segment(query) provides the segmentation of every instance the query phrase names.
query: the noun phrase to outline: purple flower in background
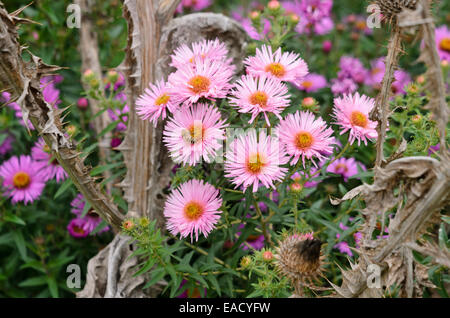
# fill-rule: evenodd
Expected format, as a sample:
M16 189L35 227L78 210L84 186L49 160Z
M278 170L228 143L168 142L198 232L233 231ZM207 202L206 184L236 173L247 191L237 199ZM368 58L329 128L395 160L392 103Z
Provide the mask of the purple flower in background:
M368 75L368 71L364 67L361 61L357 58L349 56L342 56L340 60L340 70L338 74L339 79L351 78L355 82L359 84L363 83Z
M393 93L396 94L402 94L406 93L405 88L407 85L411 83L411 79L410 74L403 70L396 70L394 73L394 77L395 81L392 84L391 88Z
M265 19L263 21L263 29L261 33L260 34L252 24L251 20L247 18L241 21L241 24L244 29L250 37L251 38L255 40L263 40L266 34L267 35L271 29L271 24L269 20Z
M380 57L371 62L371 69L368 73L368 75L365 80L365 84L374 88L375 89L380 89L381 85L385 72L385 68L384 57ZM394 81L392 84L392 92L395 94L401 94L405 93L404 87L412 82L409 73L401 69L394 71Z
M430 146L429 150L428 151L428 155L431 155L438 152L440 149L440 145L438 142L438 144L434 146Z
M78 221L77 225L80 225L82 230L87 233L85 236L89 234L101 223L102 219L92 208L87 211L86 216L82 217L86 202L82 194L78 194L71 203L72 209L70 211L76 215L78 220L82 220L84 222ZM96 233L99 234L109 230L109 226L106 226Z
M264 246L264 235L251 235L247 237L246 243L256 250L260 250L265 247ZM250 248L244 243L242 243L240 247L244 250L248 250ZM240 224L237 228L241 229L245 227L245 224ZM252 216L249 214L247 214L246 218L250 218ZM239 236L243 233L241 232L240 232L235 233Z
M333 29L334 25L333 21L331 18L331 11L333 4L333 0L300 0L298 7L298 13L296 13L300 18L300 20L296 27L296 31L301 34L309 34L314 33L320 35L327 34Z
M66 179L67 178L67 174L63 168L63 167L59 165L58 161L54 158L52 158L52 154L50 149L42 138L40 138L31 149L32 157L37 163L41 164L42 170L44 171L45 181L51 180L51 179L55 178L58 183Z
M83 238L87 236L90 233L85 230L86 223L86 219L76 218L70 221L67 227L67 229L70 235L76 238Z
M61 103L61 100L59 99L60 95L60 90L55 87L55 84L60 83L63 79L63 77L59 75L60 76L48 76L41 78L40 83L40 87L42 90L43 97L46 102L54 106L55 107Z
M10 152L12 149L12 144L14 140L12 136L8 135L7 135L5 139L0 143L0 156L3 156ZM2 134L4 133L0 133L0 137Z
M311 93L316 92L321 89L327 87L328 83L325 77L319 74L313 73L309 73L309 74L305 76L305 77L301 83L302 84L296 87L301 90L305 90L307 93Z
M349 246L348 242L344 241L340 241L342 242L339 242L333 247L339 250L342 253L346 254L351 257L353 256L353 254ZM339 224L339 228L343 231L345 231L349 229L349 227L345 226L341 221ZM335 237L339 239L341 237L341 233L337 233Z
M350 78L346 78L344 79L332 79L332 82L331 89L334 95L353 94L358 88L357 84Z
M15 115L16 117L19 121L22 126L26 126L23 120L22 112L20 106L20 105L15 102L10 102L11 98L11 94L8 92L2 92L0 96L0 103L6 103L8 107L9 107L15 111ZM31 122L29 120L28 122L28 126L30 130L34 130L34 128Z
M118 109L108 109L108 113L111 119L111 120L115 121L119 120L120 117L122 119L121 120L116 127L117 131L124 131L127 129L127 125L125 124L128 120L128 117L129 109L128 105L125 105L122 110Z
M347 182L349 177L351 177L357 174L358 174L358 164L362 170L366 171L366 168L362 163L356 162L354 158L348 158L350 159L343 158L341 158L335 161L327 167L327 172L329 172L342 175L342 178L343 176L345 182Z
M182 0L178 6L175 12L179 14L183 13L184 10L189 9L193 11L200 11L208 7L212 4L212 0Z

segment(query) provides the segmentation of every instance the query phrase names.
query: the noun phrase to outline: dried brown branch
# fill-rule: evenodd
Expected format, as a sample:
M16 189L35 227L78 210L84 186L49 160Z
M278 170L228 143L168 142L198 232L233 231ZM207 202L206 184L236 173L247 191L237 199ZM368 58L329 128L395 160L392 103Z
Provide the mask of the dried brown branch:
M90 175L90 171L83 163L73 142L64 131L60 118L61 110L56 110L43 99L40 87L40 77L56 72L59 67L46 65L41 59L31 54L31 62L25 62L22 58L22 48L18 41L17 25L21 22L14 16L10 16L0 1L0 88L9 91L13 100L17 99L22 111L25 124L30 119L37 132L41 135L54 154L58 161L65 170L77 188L101 217L114 227L121 227L123 216L118 209L107 196L103 194L96 182Z
M80 37L79 50L81 54L82 62L82 73L89 69L97 76L101 78L102 74L102 70L99 57L99 50L97 33L93 22L91 18L92 8L95 2L91 0L76 0L75 3L79 5L81 10L82 16L80 30ZM99 158L101 164L105 164L108 157L111 144L111 133L106 133L99 141ZM110 121L107 113L103 111L100 115L93 118L93 127L97 135L106 128ZM89 97L89 105L93 114L98 114L101 110L99 101ZM110 171L105 171L103 174L107 180L111 175ZM82 83L85 90L89 89L88 84ZM107 183L107 189L111 191L111 183ZM102 86L102 81L99 81L100 85Z

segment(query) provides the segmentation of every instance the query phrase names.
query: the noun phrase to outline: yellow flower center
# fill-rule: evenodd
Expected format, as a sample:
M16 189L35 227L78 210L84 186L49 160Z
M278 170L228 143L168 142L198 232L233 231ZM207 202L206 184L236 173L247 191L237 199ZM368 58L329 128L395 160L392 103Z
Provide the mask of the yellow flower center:
M309 88L313 86L313 83L310 81L304 81L303 83L302 81L302 86L305 88Z
M353 111L351 115L350 121L353 126L360 126L358 127L366 128L368 123L368 120L366 115L359 111Z
M312 145L314 140L312 135L308 132L300 132L296 135L295 139L295 143L296 147L300 150L304 150L308 148Z
M185 129L182 133L183 138L186 142L194 144L199 141L203 140L203 135L204 137L205 130L201 122L197 122L199 123L194 123L189 129Z
M251 155L250 155L248 159L247 166L248 171L255 174L260 173L262 169L265 165L266 164L264 160L261 157L259 153Z
M270 72L273 75L277 77L281 77L285 75L286 71L284 66L282 64L278 63L272 63L268 65L267 65L265 69L266 72Z
M203 93L208 91L210 84L210 80L204 76L198 75L190 79L188 83L190 87L190 89L193 93L198 94Z
M446 37L448 38L445 38L441 40L439 45L440 49L444 50L445 51L450 52L450 37Z
M13 178L13 183L14 187L18 189L22 189L27 188L31 181L30 175L26 173L21 171L16 173Z
M374 68L371 73L373 74L371 75L375 75L381 72L383 70L379 68Z
M170 99L170 96L166 95L168 94L164 94L160 96L155 100L155 105L158 106L167 104Z
M263 108L267 106L268 98L267 94L263 92L259 91L256 92L250 96L250 100L251 104L255 105L259 105L262 109Z
M194 201L190 201L184 208L185 217L191 221L195 221L197 220L203 215L204 211L203 207L198 203Z
M364 21L358 21L355 26L356 26L357 29L362 31L365 30L366 26L366 22Z

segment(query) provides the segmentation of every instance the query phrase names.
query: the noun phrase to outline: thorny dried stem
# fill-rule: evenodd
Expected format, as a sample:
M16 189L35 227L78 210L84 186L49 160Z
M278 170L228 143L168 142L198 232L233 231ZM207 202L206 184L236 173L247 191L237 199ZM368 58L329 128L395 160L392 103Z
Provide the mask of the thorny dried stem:
M100 216L114 227L119 228L123 219L123 215L107 196L101 191L98 185L90 175L90 170L86 167L81 159L74 143L64 131L60 118L61 110L56 110L43 99L40 87L40 77L54 73L60 67L47 65L38 57L31 54L31 62L25 62L22 58L22 48L19 43L17 29L18 24L23 23L25 19L20 19L6 11L2 2L0 2L0 87L10 92L12 97L21 107L25 124L29 118L37 131L43 138L54 154L60 164L65 170L77 188Z

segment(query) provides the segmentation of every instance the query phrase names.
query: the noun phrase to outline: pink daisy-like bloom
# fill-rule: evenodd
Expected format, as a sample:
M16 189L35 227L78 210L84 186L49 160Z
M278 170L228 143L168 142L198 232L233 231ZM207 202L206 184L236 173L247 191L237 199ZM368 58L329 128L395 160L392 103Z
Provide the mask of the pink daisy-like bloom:
M408 72L407 72L403 70L396 70L394 73L394 77L395 81L391 84L391 89L394 94L402 94L406 93L405 88L407 85L411 83L411 78Z
M285 146L286 151L292 158L290 164L295 165L300 159L302 156L303 166L305 166L305 159L311 159L316 166L313 157L317 157L320 161L325 156L321 153L324 151L328 153L334 151L332 146L335 142L334 137L332 137L333 131L331 128L327 127L326 123L323 119L319 118L316 119L314 114L308 111L304 112L297 111L295 114L289 114L282 120L277 128L280 140Z
M366 170L365 166L361 163L357 162L354 158L345 159L347 158L341 158L331 163L327 168L327 172L329 172L341 175L344 179L345 182L347 182L349 178L357 174L358 174L358 165L363 171L367 171Z
M340 125L342 129L341 135L350 130L349 141L351 145L357 138L359 146L362 139L365 145L367 145L367 139L376 139L378 135L376 130L377 122L369 120L369 114L375 106L375 100L364 95L360 95L357 93L354 95L345 95L341 98L334 98L334 116L336 120L336 124Z
M449 62L450 62L450 30L446 25L442 25L442 26L436 28L435 31L435 38L436 44L438 51L439 56L441 60L445 60Z
M32 159L37 163L41 164L42 168L45 172L44 174L45 178L45 182L52 179L55 178L58 183L66 179L68 175L65 171L62 166L60 166L57 160L53 157L50 149L42 138L39 139L32 148L31 153Z
M298 33L303 34L309 34L313 32L319 35L327 34L333 29L334 25L333 21L330 16L333 4L333 0L300 0L299 7L300 13L298 14L301 18L295 29Z
M252 123L259 114L263 113L268 126L270 126L270 122L266 113L272 113L280 119L281 119L280 113L289 105L289 96L287 86L276 79L264 76L256 78L251 75L246 75L236 82L234 89L231 94L234 95L229 98L230 104L238 108L240 113L249 113L253 114L249 122Z
M363 83L367 77L368 73L363 64L359 59L349 56L342 56L340 60L340 70L338 74L338 79L351 78L355 82L359 84Z
M301 85L297 86L298 89L306 91L307 93L311 93L316 92L321 89L327 87L328 83L325 77L319 74L313 73L311 73L307 75L306 76L301 83Z
M296 53L288 52L282 53L281 48L278 48L274 53L270 46L263 45L262 47L256 49L256 55L247 58L244 63L247 67L247 72L255 76L260 76L264 75L283 81L291 82L295 85L299 86L304 78L308 73L308 67L304 60Z
M221 211L219 209L222 204L222 200L219 196L219 191L211 185L201 180L194 179L182 184L170 194L165 204L164 215L167 220L167 229L174 235L180 234L181 238L191 236L191 241L193 241L195 233L195 240L198 242L199 232L206 237L214 229L216 224L220 218Z
M47 77L43 77L40 81L40 87L42 90L43 97L46 102L55 107L62 102L59 98L60 96L60 91L54 85L62 81L62 76L45 76Z
M175 103L179 104L183 103L189 105L198 102L200 98L204 98L214 100L217 98L225 98L231 86L229 83L233 74L233 68L225 63L218 61L212 61L208 59L195 58L195 61L180 68L169 76L169 84L172 89L171 96L173 96Z
M149 120L156 127L158 119L164 120L167 115L167 110L173 113L176 109L177 105L173 104L172 101L167 84L162 80L154 85L152 84L149 85L150 88L146 88L144 93L137 99L136 104L136 111L139 117L143 120Z
M227 59L228 50L225 44L217 39L213 40L205 40L193 43L192 44L192 48L185 44L184 44L177 48L171 56L172 60L170 65L178 69L183 67L187 64L193 64L196 58L202 60L208 59L211 61L217 61L225 63L229 65L234 68L231 64L232 59Z
M71 205L72 207L71 212L75 214L78 220L83 220L82 224L78 224L81 228L87 235L94 231L97 227L102 221L101 217L92 208L88 211L84 217L82 217L86 202L82 194L79 194L72 200ZM105 232L109 230L109 226L105 226L105 227L101 229L96 233L99 234Z
M260 183L267 188L275 188L273 181L282 181L288 169L279 166L287 163L289 159L281 144L279 144L277 139L266 135L265 131L261 131L258 138L255 130L252 130L245 135L241 135L232 142L226 154L226 160L224 165L225 171L225 176L229 178L238 187L242 185L245 191L249 186L253 186L253 192L257 191Z
M84 228L86 224L86 219L76 218L70 221L67 227L67 229L69 233L72 237L79 238L83 238L88 236L89 232L84 229Z
M19 158L15 156L3 163L0 167L0 179L3 179L4 196L12 198L12 203L16 203L22 201L26 204L34 201L40 197L45 186L45 177L41 169L41 164L38 163L32 160L30 156L21 155Z
M220 113L215 107L201 103L180 109L169 121L166 126L163 133L163 140L171 153L171 156L176 163L181 162L185 164L194 165L201 161L202 157L208 163L215 158L218 150L222 148L223 141L225 138L225 133L224 128L228 126L222 118Z
M15 111L15 115L17 119L19 119L20 125L25 126L23 119L22 111L21 110L20 105L15 102L10 102L11 98L11 94L8 92L2 92L0 96L0 102L1 104L6 103L8 107L9 107ZM28 120L28 126L30 130L34 130L34 126L32 125L31 121Z
M365 84L371 86L375 89L381 89L381 85L383 78L385 74L385 68L384 57L380 57L382 58L378 58L371 63L371 71L369 72L369 76L365 79ZM391 89L394 94L401 94L405 93L405 86L411 83L411 78L409 74L403 70L394 70L394 81L392 85Z

